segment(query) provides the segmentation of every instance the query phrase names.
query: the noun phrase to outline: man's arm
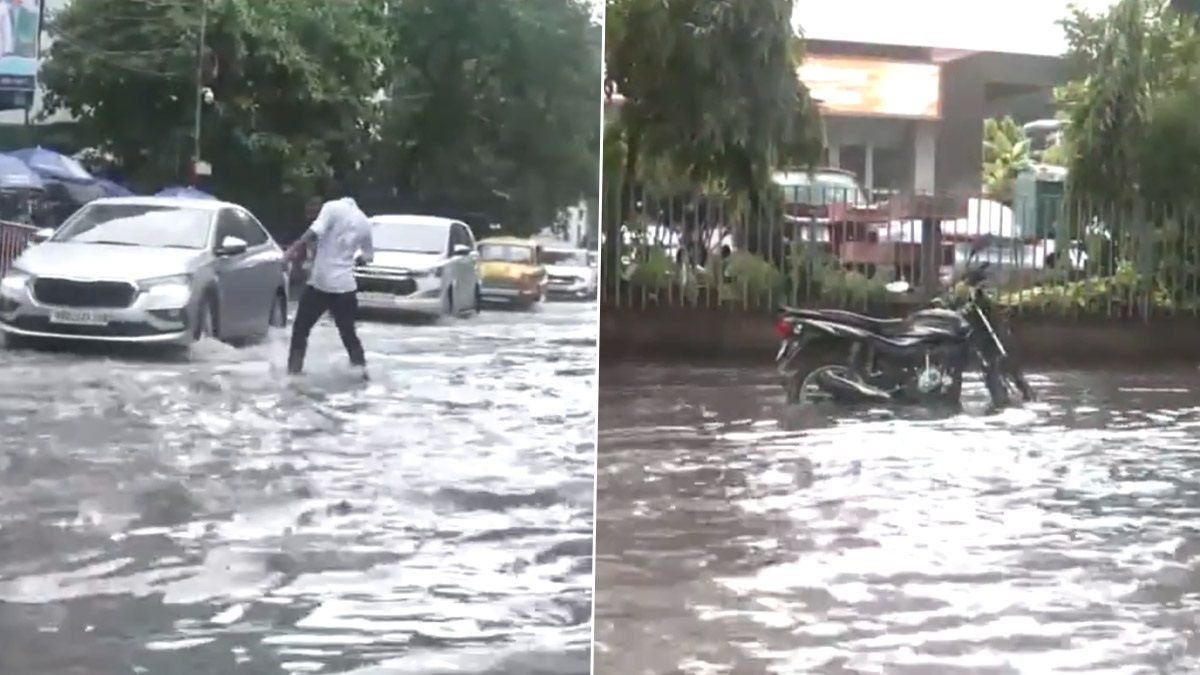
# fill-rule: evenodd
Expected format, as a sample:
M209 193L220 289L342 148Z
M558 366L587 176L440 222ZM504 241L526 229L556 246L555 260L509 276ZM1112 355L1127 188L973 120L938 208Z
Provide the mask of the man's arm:
M330 216L328 202L321 207L316 218L307 230L296 241L291 244L286 252L286 256L293 261L302 259L307 249L317 243L328 227Z
M362 229L362 233L360 237L360 253L358 261L361 264L369 264L373 262L374 257L373 234L371 224L364 218L360 225Z

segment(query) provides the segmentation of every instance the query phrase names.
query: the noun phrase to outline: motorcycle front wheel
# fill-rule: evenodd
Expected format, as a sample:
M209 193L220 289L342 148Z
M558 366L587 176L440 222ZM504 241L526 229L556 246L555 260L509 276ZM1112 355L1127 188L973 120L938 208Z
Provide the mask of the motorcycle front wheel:
M995 368L986 368L984 372L984 382L991 400L993 407L998 409L1006 407L1011 404L1011 400L1007 378Z

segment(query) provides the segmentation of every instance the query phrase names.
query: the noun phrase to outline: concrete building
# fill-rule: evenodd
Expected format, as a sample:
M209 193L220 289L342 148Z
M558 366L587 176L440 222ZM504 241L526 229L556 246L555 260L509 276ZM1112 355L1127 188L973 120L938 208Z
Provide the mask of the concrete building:
M1064 80L1063 65L1058 57L814 39L808 39L806 61L800 68L800 76L820 105L825 119L827 164L854 172L866 187L878 190L978 194L980 187L983 120L989 117L1011 115L1020 123L1053 115L1052 88Z

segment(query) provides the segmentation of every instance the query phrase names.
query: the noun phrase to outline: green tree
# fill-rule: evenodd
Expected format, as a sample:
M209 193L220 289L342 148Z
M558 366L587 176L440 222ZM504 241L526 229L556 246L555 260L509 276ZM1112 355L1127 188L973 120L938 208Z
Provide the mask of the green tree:
M332 171L351 172L370 144L377 113L373 97L379 88L387 35L381 4L370 0L209 0L206 27L208 82L215 101L203 108L201 156L215 167L207 186L222 196L269 212L277 212L285 201L295 207L312 188L313 178ZM39 75L47 90L46 111L68 110L78 119L82 137L114 158L117 170L131 183L145 189L188 178L192 151L200 3L193 0L90 0L71 3L55 15L49 29L53 41Z
M1121 0L1106 13L1094 15L1075 8L1063 24L1069 44L1068 60L1076 77L1057 94L1068 123L1066 129L1067 164L1070 171L1069 187L1073 195L1101 208L1129 211L1152 195L1175 194L1178 200L1195 189L1184 182L1188 174L1166 174L1152 167L1200 162L1200 146L1187 142L1188 135L1175 140L1166 130L1177 129L1178 121L1171 113L1200 83L1200 38L1195 21L1181 21L1168 0Z
M388 5L391 50L387 60L387 97L381 147L372 178L417 203L485 213L512 233L532 233L551 225L562 209L596 197L599 183L601 30L587 3L572 0L399 0Z
M1018 174L1030 165L1030 141L1010 115L997 119L988 119L984 121L983 145L983 165L982 174L984 193L990 198L1006 203L1011 203L1014 182Z
M1082 223L1095 218L1106 225L1114 251L1100 263L1110 270L1118 260L1134 266L1145 291L1153 284L1172 283L1176 301L1182 299L1184 289L1194 287L1200 274L1200 251L1195 244L1196 181L1200 176L1200 124L1194 113L1200 102L1200 28L1189 3L1166 0L1121 0L1105 13L1089 14L1077 9L1064 22L1074 79L1057 92L1067 120L1065 152L1069 171L1068 190L1076 220Z
M794 0L608 0L606 18L606 90L624 96L617 129L621 133L625 161L619 176L606 176L606 181L639 182L647 178L681 176L692 184L749 198L750 204L760 204L769 188L771 171L783 165L815 163L821 151L821 130L816 107L795 71L802 53L802 43L791 27Z

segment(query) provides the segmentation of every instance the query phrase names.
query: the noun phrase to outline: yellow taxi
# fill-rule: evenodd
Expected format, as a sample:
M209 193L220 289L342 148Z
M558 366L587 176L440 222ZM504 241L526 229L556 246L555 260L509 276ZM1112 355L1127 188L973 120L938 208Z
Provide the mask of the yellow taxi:
M527 308L543 301L547 282L547 275L543 262L542 246L534 240L514 237L493 237L480 240L477 244L482 302L489 305Z

